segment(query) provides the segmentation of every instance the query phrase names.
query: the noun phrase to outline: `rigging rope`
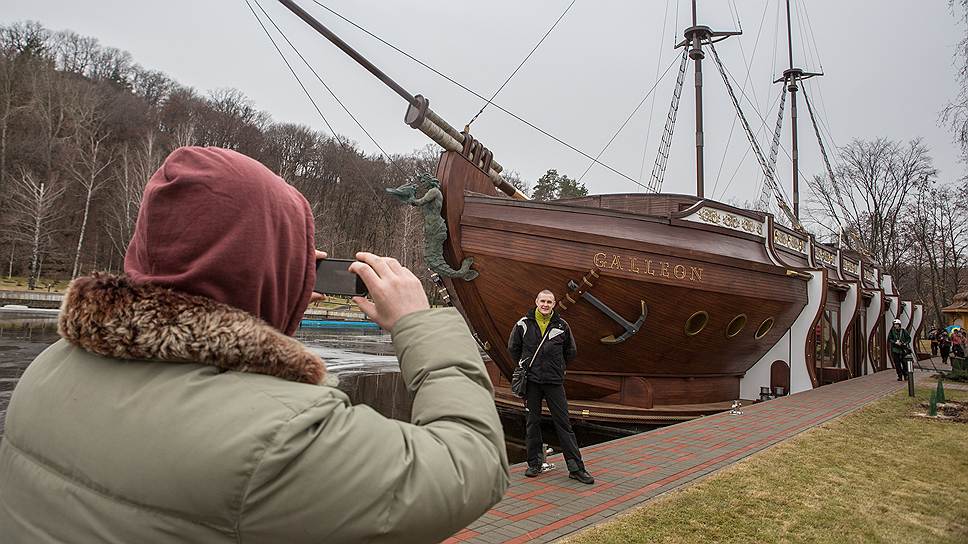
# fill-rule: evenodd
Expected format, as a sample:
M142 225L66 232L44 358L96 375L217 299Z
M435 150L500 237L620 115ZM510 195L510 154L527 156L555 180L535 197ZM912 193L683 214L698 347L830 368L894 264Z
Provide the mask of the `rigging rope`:
M329 12L354 27L387 46L467 92L482 100L487 100L484 96L412 55L323 4L317 0L313 0L315 4ZM645 188L641 182L607 164L598 161L592 156L507 109L495 102L490 102L494 107L513 118L549 138L584 157L590 159L615 174Z
M653 92L675 63L674 58L673 61L658 78L646 94L640 101L623 123L617 130L591 163L588 166L581 176L579 177L578 182L581 182L585 176L613 142L639 109ZM648 188L640 183L635 182L644 188Z
M676 118L683 86L684 79L688 57L686 48L683 48L678 74L672 100L665 124L664 129L656 159L648 186L649 190L656 193L660 192L663 182L671 145Z
M776 123L768 159L769 170L776 176L776 163L778 154L787 93L786 80L784 80L781 90L781 94ZM769 211L770 205L770 190L769 185L764 178L761 184L760 197L756 208L765 211Z
M743 57L743 63L746 69L746 75L740 89L742 93L749 83L751 75L751 66L756 54L764 26L765 18L769 6L769 2L765 2L764 7L758 27L751 54L748 58L746 57L742 39L737 42L741 53ZM719 184L736 124L735 116L732 120L729 133L726 142L712 192L710 193L714 198ZM750 89L758 106L759 100L755 94L755 86ZM736 9L738 18L738 7ZM730 182L734 179L731 177Z
M770 188L781 211L793 227L801 231L805 230L788 205L774 176L774 172L770 168L766 159L742 110L727 76L721 60L713 43L709 42L709 46L716 65L722 77L734 107L746 132L748 138Z
M654 116L654 109L657 95L654 94L651 101L648 121L646 125L645 136L645 142L642 148L642 154L638 178L641 182L644 172L644 167L650 140L652 123ZM669 0L665 1L665 9L663 17L663 25L661 35L660 33L659 48L660 52L657 59L655 74L658 77L662 59L662 46L664 45L666 33L668 16Z
M307 67L341 107L379 150L389 163L401 173L405 178L409 178L409 174L401 168L354 115L319 75L269 15L257 0L252 0L275 29L283 38ZM298 76L285 57L261 20L249 4L249 0L245 0L247 5L256 17L268 37L289 68L304 92L308 93ZM342 147L347 148L333 129L329 122L324 118L326 124ZM321 116L323 112L312 102Z
M575 3L577 0L571 2L554 23L529 53L508 77L505 81L493 94L467 124L467 128L483 113L487 106L491 104L493 100L510 81L556 27Z
M811 120L818 142L824 164L836 197L836 203L846 215L848 213L842 197L842 195L834 173L824 144L822 140L821 134L810 100L804 87L803 94ZM837 214L833 214L835 221L842 230L843 226Z

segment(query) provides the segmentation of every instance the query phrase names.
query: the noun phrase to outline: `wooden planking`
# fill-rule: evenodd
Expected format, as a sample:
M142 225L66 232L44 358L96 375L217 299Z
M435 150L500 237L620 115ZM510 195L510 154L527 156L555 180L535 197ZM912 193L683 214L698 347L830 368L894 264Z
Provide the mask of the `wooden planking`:
M630 322L638 317L641 299L646 301L649 314L642 329L622 344L608 345L599 342L602 337L623 333L622 327L584 300L568 307L562 314L571 325L579 345L579 357L568 369L573 371L648 376L677 375L741 375L783 335L804 305L738 295L718 294L714 296L696 289L630 281L602 276L589 291ZM575 271L547 267L535 268L510 260L482 257L478 260L481 276L474 281L484 305L488 308L491 326L500 336L491 340L492 349L489 353L496 360L508 360L503 345L517 319L532 308L535 294L542 289L551 288L561 300L568 279L581 279ZM704 330L691 338L684 331L685 321L696 311L708 311L710 319ZM747 315L746 327L735 338L726 338L725 331L729 322L741 312ZM755 331L767 317L773 317L776 323L767 335L757 341L754 337Z
M686 259L654 252L632 251L605 246L533 236L524 236L488 229L464 228L463 233L464 251L481 259L492 257L527 264L533 269L547 266L573 270L579 273L575 280L598 264L607 263L601 270L601 276L619 278L637 282L644 281L675 287L685 286L710 293L726 293L802 303L806 303L806 280L796 276L779 275L735 268L697 259ZM676 265L681 265L685 277L681 279L676 277ZM596 263L596 253L608 256ZM669 263L664 271L661 263ZM619 256L619 263L615 262L614 256Z
M621 194L594 195L571 199L561 199L553 202L577 206L594 207L619 211L663 217L669 217L693 205L702 199L692 195L645 193L627 193Z
M593 209L588 212L579 209L544 204L516 203L507 206L497 199L467 198L461 227L473 226L520 234L533 235L657 252L689 258L711 259L738 267L768 270L781 275L785 271L772 264L761 239L735 231L698 223L676 220L676 225L649 217L626 214L601 214Z

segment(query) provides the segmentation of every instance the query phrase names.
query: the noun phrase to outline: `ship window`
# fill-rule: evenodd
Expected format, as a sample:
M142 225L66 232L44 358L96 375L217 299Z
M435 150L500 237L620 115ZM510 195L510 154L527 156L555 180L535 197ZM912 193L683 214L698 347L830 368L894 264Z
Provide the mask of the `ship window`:
M744 314L739 314L733 318L727 326L726 331L726 337L730 338L734 337L740 333L745 326L748 317Z
M703 311L698 311L691 315L687 320L685 326L685 334L688 336L694 336L703 330L708 322L709 316L707 312Z
M755 339L759 340L767 334L772 328L774 324L774 317L769 317L763 321L757 330L755 334Z

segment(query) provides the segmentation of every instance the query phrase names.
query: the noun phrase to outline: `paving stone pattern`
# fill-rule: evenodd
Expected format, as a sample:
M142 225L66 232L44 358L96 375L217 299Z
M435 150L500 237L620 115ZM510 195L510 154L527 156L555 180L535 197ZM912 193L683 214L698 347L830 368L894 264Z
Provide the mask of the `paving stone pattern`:
M581 449L585 464L597 481L592 487L568 479L560 454L551 458L560 468L533 478L524 478L525 463L511 467L512 483L502 502L446 542L501 543L549 542L637 506L656 496L734 463L754 453L831 419L853 411L903 387L892 370L846 381L775 400L741 407L742 415L723 413Z

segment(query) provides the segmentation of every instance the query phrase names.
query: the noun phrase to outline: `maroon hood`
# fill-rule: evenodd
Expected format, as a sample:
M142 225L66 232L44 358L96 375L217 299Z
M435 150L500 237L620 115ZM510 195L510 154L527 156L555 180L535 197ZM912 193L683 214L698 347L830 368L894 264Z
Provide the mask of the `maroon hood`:
M147 282L169 287L181 292L203 296L249 312L287 334L293 334L307 306L315 279L314 222L308 203L299 192L256 160L230 150L210 147L182 147L172 152L146 185L134 233L126 253L125 272L136 282Z

